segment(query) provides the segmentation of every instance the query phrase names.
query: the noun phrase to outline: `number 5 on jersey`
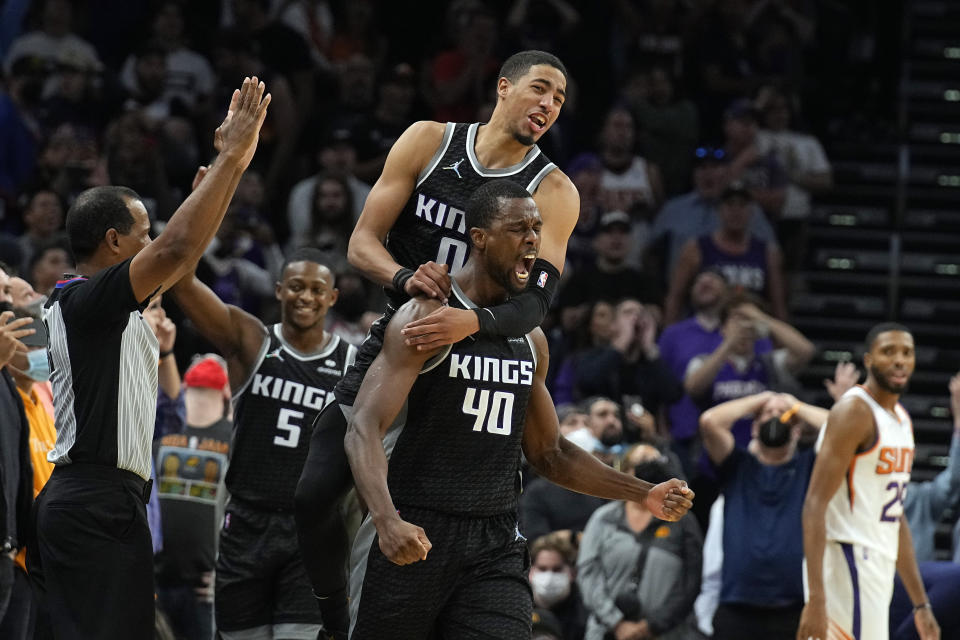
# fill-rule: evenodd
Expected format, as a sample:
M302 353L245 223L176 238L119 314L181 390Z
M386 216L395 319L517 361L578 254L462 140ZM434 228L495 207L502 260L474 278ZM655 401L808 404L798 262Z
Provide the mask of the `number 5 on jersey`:
M274 437L273 443L278 446L296 448L298 445L302 427L291 420L302 420L304 416L303 412L298 411L286 408L282 408L279 413L277 425L277 429L286 435L279 434Z
M512 430L512 419L514 396L513 392L497 391L492 393L487 389L479 390L479 395L476 388L467 387L462 407L463 414L475 416L473 431L483 431L485 425L488 432L495 434L509 436Z

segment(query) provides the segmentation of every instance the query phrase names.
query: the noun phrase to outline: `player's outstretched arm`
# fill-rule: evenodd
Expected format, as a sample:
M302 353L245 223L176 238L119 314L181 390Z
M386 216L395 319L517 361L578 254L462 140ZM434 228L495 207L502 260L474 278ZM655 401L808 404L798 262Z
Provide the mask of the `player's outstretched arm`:
M685 482L675 479L656 485L615 470L605 464L561 435L555 409L545 383L548 361L547 341L542 331L538 329L531 333L537 352L537 364L530 399L528 403L523 440L523 451L528 460L540 474L555 483L571 490L607 499L628 500L644 503L658 519L677 521L691 508L694 495Z
M423 529L403 520L397 511L390 495L387 480L387 461L382 441L387 430L399 413L423 365L436 352L422 352L405 345L398 329L405 323L434 309L439 303L426 299L413 299L401 307L388 324L382 349L367 371L355 400L353 415L349 419L344 445L359 495L366 505L378 533L380 549L388 559L400 566L425 559L431 545Z
M418 176L429 163L442 142L445 125L436 122L422 121L413 124L404 132L390 150L382 173L368 195L362 212L350 237L347 256L350 264L376 283L386 287L402 284L408 296L420 294L445 301L450 289L450 283L445 266L430 262L418 268L413 275L408 274L404 282L394 281L403 267L395 261L385 247L386 237L414 190Z
M260 129L266 116L270 95L264 95L265 86L255 78L245 78L241 89L234 92L227 116L215 134L215 146L220 154L206 172L206 176L172 216L161 234L135 256L131 262L129 272L132 289L138 301L146 300L150 296L171 286L195 265L220 226L228 203L234 192L241 176L251 160L256 149Z
M821 448L817 456L802 513L804 552L807 564L808 600L803 610L796 640L827 639L827 621L825 597L823 582L823 558L826 544L825 515L828 504L841 485L844 476L859 448L869 446L875 436L873 415L866 403L858 398L847 398L836 404L829 414Z
M905 516L901 516L899 526L899 542L897 564L897 570L906 591L914 607L914 619L920 640L940 640L940 628L934 616L917 564L910 529Z
M527 287L523 292L494 307L467 310L445 307L418 321L408 324L403 330L409 344L428 349L457 342L479 331L482 335L523 336L541 324L549 311L552 300L559 284L569 238L578 220L580 203L578 191L566 175L556 169L547 176L533 197L542 215L541 244L537 260L533 263Z
M177 303L195 326L200 334L214 345L228 363L231 387L238 388L249 378L267 335L267 330L259 319L238 307L224 303L211 289L196 277L195 271L191 270L175 284L171 291Z

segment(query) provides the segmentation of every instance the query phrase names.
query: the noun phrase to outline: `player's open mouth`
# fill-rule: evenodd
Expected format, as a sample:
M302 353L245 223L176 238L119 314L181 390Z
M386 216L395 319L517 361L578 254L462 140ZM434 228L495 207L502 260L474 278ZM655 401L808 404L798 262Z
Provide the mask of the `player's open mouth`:
M520 260L519 260L515 269L515 273L517 277L521 282L525 282L529 277L530 271L536 258L536 252L530 252L523 255Z
M890 382L901 385L907 383L907 378L906 374L900 373L894 373L889 376Z
M528 116L528 118L532 125L535 131L541 132L545 129L547 122L546 116L540 113L535 113Z

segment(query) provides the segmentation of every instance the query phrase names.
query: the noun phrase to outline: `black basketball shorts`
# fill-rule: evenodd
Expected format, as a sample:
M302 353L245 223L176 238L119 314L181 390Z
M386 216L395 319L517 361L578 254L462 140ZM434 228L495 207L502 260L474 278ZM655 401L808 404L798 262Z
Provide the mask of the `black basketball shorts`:
M215 615L217 627L228 640L232 631L261 629L264 637L316 638L321 628L320 614L300 553L293 513L261 510L233 499L227 507L221 533L215 585Z
M400 507L403 519L422 527L433 546L426 560L404 566L393 565L381 552L372 522L368 517L358 533L351 559L351 640L422 640L429 637L475 639L519 640L531 637L532 598L527 576L529 564L525 539L518 533L516 513L484 518L466 518L433 511Z

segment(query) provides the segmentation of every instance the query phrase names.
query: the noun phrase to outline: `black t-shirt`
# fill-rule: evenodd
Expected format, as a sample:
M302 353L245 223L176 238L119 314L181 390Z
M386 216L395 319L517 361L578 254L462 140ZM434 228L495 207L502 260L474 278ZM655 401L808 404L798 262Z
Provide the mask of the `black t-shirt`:
M229 420L222 419L206 428L186 426L183 432L166 435L155 443L157 488L160 503L163 535L163 550L159 558L157 579L162 586L201 585L201 574L215 569L216 545L219 526L226 500L224 479L228 463L232 424Z
M78 277L61 281L45 305L44 316L50 335L51 378L56 412L57 441L50 458L57 464L82 463L102 464L132 471L146 480L150 478L152 446L158 383L158 340L140 313L149 300L137 301L129 278L130 259L97 272L89 279Z
M633 298L644 304L662 304L662 295L655 278L632 267L627 267L616 273L607 273L600 270L593 264L587 266L573 274L561 291L559 297L559 306L562 308L602 301L614 304L625 298Z

